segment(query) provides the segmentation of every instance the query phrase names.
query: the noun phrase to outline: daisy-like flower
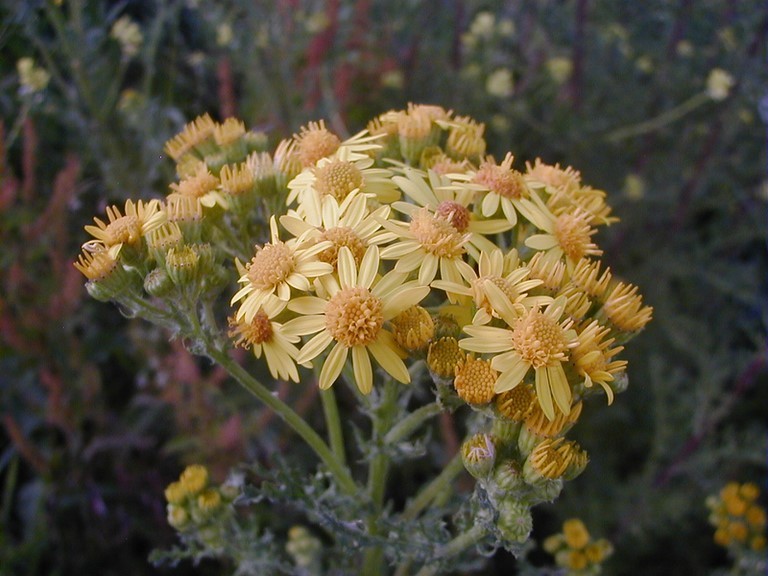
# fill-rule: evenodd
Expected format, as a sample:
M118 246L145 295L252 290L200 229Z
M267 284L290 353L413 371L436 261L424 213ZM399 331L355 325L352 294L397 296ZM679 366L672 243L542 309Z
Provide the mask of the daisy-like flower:
M100 250L96 245L100 245L107 249L123 245L135 246L149 233L163 224L166 220L166 214L158 200L152 200L146 203L140 200L135 204L130 199L125 202L124 215L117 206L106 207L108 221L105 222L98 218L94 218L96 226L86 225L84 230L96 239L88 242L82 247L91 252Z
M481 252L478 262L478 272L464 262L458 263L458 269L466 283L459 284L446 281L433 281L432 286L446 291L449 295L470 296L478 309L473 322L477 324L487 324L493 317L503 318L510 324L515 318L524 315L530 307L547 305L553 299L548 296L528 296L526 292L544 283L538 279L527 279L531 269L519 265L516 251L512 251L505 256L500 249L494 248L491 252Z
M516 226L519 213L531 220L531 212L537 213L541 208L527 200L533 195L522 174L511 167L514 159L512 154L508 153L500 164L496 164L492 157L483 162L477 170L464 173L454 173L447 175L450 179L459 182L453 185L484 194L481 204L481 212L487 219L497 213L500 208L511 226Z
M392 179L415 204L400 202L393 203L393 208L410 216L420 207L426 208L445 219L460 233L469 235L469 246L475 246L475 257L482 250L490 251L496 246L484 237L510 230L513 226L505 219L490 220L481 217L470 209L475 193L474 191L450 186L450 180L431 170L427 173L406 167L404 170L405 176L394 176Z
M575 264L586 256L599 256L603 253L590 238L598 231L590 226L591 217L589 213L578 210L574 212L564 213L557 216L549 216L542 213L536 214L534 223L546 234L535 234L525 239L525 245L536 250L545 251L558 259L564 255L569 265Z
M188 152L192 151L206 141L211 137L216 126L216 122L207 113L198 117L186 125L182 132L175 136L165 144L165 150L173 159L177 161Z
M591 388L594 382L602 387L608 397L608 405L613 402L614 394L608 383L615 379L615 375L624 371L628 362L624 360L612 360L612 358L623 350L623 346L611 347L615 341L613 338L605 339L610 332L609 328L602 326L594 320L579 332L576 346L571 350L571 360L574 364L578 373L584 378L584 387Z
M571 167L561 168L559 164L549 165L537 158L534 164L526 163L527 170L525 176L531 186L543 185L549 194L547 205L555 215L573 211L579 209L591 215L590 225L609 224L618 221L618 218L610 216L611 208L605 202L606 192L582 185L580 173Z
M341 372L350 354L356 383L361 393L368 394L372 391L373 380L370 354L384 370L397 380L404 383L410 382L410 376L391 333L383 324L422 300L429 292L429 288L412 282L403 283L404 275L392 271L376 281L380 262L378 246L369 246L358 269L350 249L343 247L339 250L338 259L339 283L329 282L328 299L310 296L290 300L289 309L302 315L286 323L284 329L286 334L305 335L316 334L302 348L296 360L301 364L311 361L332 345L319 377L319 387L325 389L331 387Z
M218 205L224 208L228 207L227 201L219 190L220 186L220 182L219 178L212 174L204 162L199 162L192 174L183 179L178 183L171 184L170 187L173 191L168 196L168 198L183 196L195 198L204 208L211 208Z
M332 155L341 150L346 150L351 159L358 159L366 156L368 152L378 149L380 145L376 143L380 136L368 134L366 129L343 141L335 134L327 129L323 120L312 122L305 126L301 127L300 132L294 135L292 139L292 151L298 159L303 167L310 167L314 165L321 159Z
M631 333L639 331L650 321L654 309L649 306L643 306L642 296L638 295L638 287L628 283L618 282L606 299L603 310L608 320L619 330L626 333Z
M264 354L271 376L276 379L289 380L299 383L299 376L295 360L298 353L298 349L295 344L301 340L298 336L284 334L283 325L271 319L265 311L261 309L252 317L251 321L247 321L243 318L238 319L234 317L229 318L230 331L229 335L234 341L235 345L252 350L256 358L261 358Z
M492 367L500 372L495 388L497 394L512 389L522 382L530 370L534 369L536 393L542 409L551 421L555 416L555 403L563 414L570 413L572 394L562 363L568 361L570 349L577 345L577 334L571 327L573 323L571 319L561 320L566 305L565 298L557 298L545 308L534 307L513 322L509 328L475 325L465 326L464 331L471 336L460 341L460 346L466 350L486 354L495 354L491 361Z
M355 258L355 262L359 265L369 245L390 241L393 237L392 233L382 231L379 219L389 218L390 206L381 206L369 214L366 197L354 191L341 202L331 197L321 206L318 197L313 194L306 196L302 212L291 211L286 215L280 217L280 222L285 229L303 242L307 241L318 242L330 242L330 246L318 254L318 260L331 264L336 270L339 250L343 245L349 248Z
M246 322L251 322L260 308L274 295L280 300L287 301L291 298L291 287L301 291L309 291L311 286L309 279L331 273L333 269L331 265L317 260L317 254L330 247L330 242L319 242L310 246L283 243L279 238L275 216L270 219L271 241L258 249L238 281L244 286L232 297L231 304L243 300L236 315L237 320L244 318Z
M418 269L418 282L425 286L434 280L439 270L442 279L461 284L459 265L467 251L466 246L472 237L469 232L460 232L457 226L466 230L470 219L467 212L458 202L450 205L443 205L441 212L433 211L428 207L415 207L402 203L398 204L400 209L410 213L410 222L381 221L383 227L396 235L398 240L382 250L382 259L397 259L395 270L406 274Z
M391 178L392 172L387 169L373 167L374 161L371 157L363 156L353 159L348 148L343 148L333 156L321 158L316 165L306 168L287 185L290 191L286 200L286 205L291 205L298 199L300 205L305 204L307 195L318 195L320 205L325 204L325 197L331 197L341 203L353 192L359 191L363 194L373 196L379 202L390 203L398 199L400 194Z

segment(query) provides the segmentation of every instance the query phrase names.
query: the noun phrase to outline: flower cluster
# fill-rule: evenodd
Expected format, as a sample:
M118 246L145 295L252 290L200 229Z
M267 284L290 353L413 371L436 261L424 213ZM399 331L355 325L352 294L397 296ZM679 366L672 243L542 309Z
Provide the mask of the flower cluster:
M609 404L624 387L626 362L616 358L626 342L643 328L653 315L634 286L618 279L598 260L602 253L594 239L599 227L615 222L603 192L584 184L578 171L536 160L521 167L510 152L500 162L486 154L483 124L438 106L412 104L405 110L386 112L370 122L365 130L344 141L322 122L311 122L268 154L265 137L231 118L219 123L204 114L166 144L166 152L176 161L179 181L171 185L166 199L108 208L106 219L85 228L92 236L75 266L87 277L90 294L131 306L154 299L171 311L188 310L209 301L238 279L230 301L229 338L265 361L273 378L300 382L302 368L315 368L319 387L326 390L341 378L365 396L376 386L377 367L395 382L410 383L413 363L426 362L439 397L467 404L485 420L464 448L465 464L488 494L502 537L519 543L528 538L530 505L555 498L564 481L577 476L587 465L587 452L563 436L579 419L584 400L603 392ZM191 333L215 314L212 306L203 305L203 318L182 318L180 330Z
M760 492L757 486L751 483L740 484L736 482L730 482L720 490L719 494L707 499L707 505L711 512L708 520L715 528L714 540L719 545L734 551L743 550L750 550L756 552L763 552L766 548L766 510L758 501Z
M612 546L608 540L604 539L593 540L582 521L578 519L570 519L563 523L562 532L548 537L543 544L544 549L555 557L556 564L563 569L568 576L591 576L601 573L602 564L613 552Z
M231 504L237 494L237 487L230 485L213 486L210 482L208 470L203 465L192 465L185 468L178 479L167 486L165 490L167 505L168 523L185 536L199 539L212 549L220 548L223 528L222 518L232 512Z

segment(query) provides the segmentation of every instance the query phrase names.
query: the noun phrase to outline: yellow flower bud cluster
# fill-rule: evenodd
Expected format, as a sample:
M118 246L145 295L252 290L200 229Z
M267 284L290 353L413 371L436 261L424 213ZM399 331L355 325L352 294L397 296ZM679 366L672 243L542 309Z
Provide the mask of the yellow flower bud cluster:
M167 503L167 518L170 525L184 533L199 533L207 539L216 531L215 526L225 516L231 512L230 504L236 495L236 489L231 485L212 486L208 471L204 466L195 464L185 468L178 479L167 486L164 493Z
M758 501L760 493L759 488L753 483L740 484L736 482L729 482L720 490L719 494L707 499L707 505L710 510L709 522L715 527L714 541L719 545L734 551L750 550L754 552L763 552L766 548L766 510Z
M562 568L567 576L591 576L599 574L602 568L602 564L613 552L613 548L609 541L605 539L593 540L582 520L573 518L565 521L562 528L562 532L548 537L543 544L544 550L555 557L555 561L558 567Z

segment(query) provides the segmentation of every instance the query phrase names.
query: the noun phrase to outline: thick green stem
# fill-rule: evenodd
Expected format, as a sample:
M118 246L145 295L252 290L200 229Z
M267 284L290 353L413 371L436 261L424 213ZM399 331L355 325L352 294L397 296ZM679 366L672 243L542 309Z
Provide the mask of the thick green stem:
M310 427L308 423L289 406L281 400L272 394L272 392L250 375L242 366L229 357L227 353L213 347L209 347L207 353L210 358L219 364L245 388L258 399L270 408L290 426L313 450L330 471L340 487L346 494L353 495L357 494L358 488L348 469L337 457L317 433Z
M484 528L476 525L466 532L462 533L439 549L438 554L438 558L443 559L447 559L460 553L466 549L478 543L487 534ZM429 566L424 566L420 571L416 573L416 576L432 576L437 573L440 568L439 565L434 564Z
M344 440L335 393L333 388L319 391L323 407L331 449L340 463L346 465L345 445Z
M456 454L439 475L432 480L409 504L404 511L402 515L405 520L413 520L431 503L433 499L449 486L451 483L464 469L463 463L460 454Z

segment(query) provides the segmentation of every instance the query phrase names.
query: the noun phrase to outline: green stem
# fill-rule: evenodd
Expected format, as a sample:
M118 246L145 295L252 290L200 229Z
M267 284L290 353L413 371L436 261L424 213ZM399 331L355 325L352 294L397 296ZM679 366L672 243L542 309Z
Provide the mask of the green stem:
M442 410L441 406L436 403L431 403L417 409L402 420L398 424L391 428L384 438L385 444L392 444L405 439L422 425L428 419L439 414Z
M441 559L446 559L456 555L480 541L487 534L484 527L476 525L466 532L461 534L440 548L437 556ZM432 576L437 573L440 568L440 565L432 564L434 565L424 566L415 576Z
M451 483L464 469L461 455L457 453L437 477L434 478L428 485L424 487L408 505L402 514L403 520L412 520L416 518L422 510L426 508L432 501L437 496L451 484Z
M317 433L311 428L307 422L288 405L277 397L268 389L251 375L225 352L210 346L206 352L210 358L219 364L246 389L283 419L314 451L335 478L340 488L348 495L354 495L358 493L358 488L347 467L337 457Z
M340 463L346 465L345 446L337 402L335 396L334 388L319 391L323 407L331 448L336 457Z
M376 534L378 530L376 524L383 508L386 484L390 464L389 457L384 449L386 442L384 431L390 427L394 415L399 385L390 379L385 384L381 404L373 411L374 416L372 438L376 444L380 444L378 451L372 457L369 464L367 488L374 510L367 522L367 529L370 534ZM377 576L382 573L384 554L382 546L376 546L368 549L365 554L362 571L363 576Z
M605 137L606 140L614 142L641 135L661 128L677 120L703 104L711 100L710 96L705 92L701 92L693 96L684 102L652 119L633 125L618 129L609 133Z

